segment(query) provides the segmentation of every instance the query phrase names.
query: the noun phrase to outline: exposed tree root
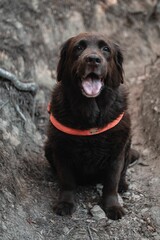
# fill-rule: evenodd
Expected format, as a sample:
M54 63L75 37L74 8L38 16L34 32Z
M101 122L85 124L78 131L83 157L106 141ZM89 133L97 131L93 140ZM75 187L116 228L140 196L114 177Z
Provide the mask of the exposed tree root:
M0 69L0 77L5 79L11 81L12 83L15 87L16 88L21 91L28 91L34 93L32 94L36 94L38 87L39 86L35 83L24 83L19 80L16 76L17 75L12 74L12 73L1 68Z

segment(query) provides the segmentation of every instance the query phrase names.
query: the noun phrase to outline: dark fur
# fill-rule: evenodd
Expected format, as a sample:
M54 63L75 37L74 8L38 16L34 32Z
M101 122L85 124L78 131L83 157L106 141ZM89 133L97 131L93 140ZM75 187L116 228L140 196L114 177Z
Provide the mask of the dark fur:
M109 218L114 219L120 219L124 214L124 208L119 204L116 193L128 190L125 178L127 167L131 160L138 157L130 148L131 141L130 136L130 117L127 111L127 92L121 84L123 81L123 67L122 69L123 58L122 54L118 46L108 40L104 35L92 33L83 33L70 39L62 46L60 58L57 70L57 78L58 82L53 91L51 103L51 111L57 120L63 124L72 128L79 129L89 129L95 127L102 127L117 118L123 112L125 112L124 116L118 125L111 129L98 135L90 136L72 136L59 131L51 123L49 124L48 139L45 148L45 154L51 165L55 167L58 175L60 187L60 194L58 202L55 208L56 213L60 215L72 214L75 209L75 204L74 193L77 184L81 184L103 182L103 193L102 200L103 208ZM94 69L96 73L100 71L104 78L104 86L98 97L89 98L83 95L81 89L81 77L90 68ZM102 60L97 65L93 62L93 66L87 65L86 57L94 55Z

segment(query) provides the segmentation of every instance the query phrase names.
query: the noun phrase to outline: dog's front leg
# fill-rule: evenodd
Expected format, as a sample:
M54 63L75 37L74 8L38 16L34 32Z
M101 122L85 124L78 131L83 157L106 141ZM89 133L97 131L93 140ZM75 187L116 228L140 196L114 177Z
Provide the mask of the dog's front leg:
M119 157L114 161L110 164L109 171L106 172L106 175L104 181L103 194L102 198L104 211L105 211L108 218L115 220L122 218L122 217L125 213L124 209L123 208L120 204L118 200L118 187L120 179L120 175L123 167L124 161L124 153L121 153Z
M75 210L75 200L74 193L76 186L75 180L73 175L70 169L66 166L60 166L58 163L58 167L57 170L60 186L60 192L58 201L54 208L55 212L59 215L63 216L67 215L71 215Z

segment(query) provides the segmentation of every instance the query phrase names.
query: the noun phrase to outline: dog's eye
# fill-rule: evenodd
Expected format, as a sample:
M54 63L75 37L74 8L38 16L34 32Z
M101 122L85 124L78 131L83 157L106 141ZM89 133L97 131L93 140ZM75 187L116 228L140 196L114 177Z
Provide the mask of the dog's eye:
M110 49L106 46L105 46L101 49L105 52L110 52Z
M84 47L80 45L79 44L76 48L77 50L82 51L84 50Z

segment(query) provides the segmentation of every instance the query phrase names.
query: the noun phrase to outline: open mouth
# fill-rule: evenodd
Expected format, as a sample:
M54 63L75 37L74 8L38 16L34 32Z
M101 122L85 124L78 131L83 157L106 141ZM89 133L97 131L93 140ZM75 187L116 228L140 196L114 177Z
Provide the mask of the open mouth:
M87 97L93 98L98 96L100 93L104 84L104 82L103 78L98 75L94 73L89 73L88 75L82 78L82 91L83 95L85 95Z

